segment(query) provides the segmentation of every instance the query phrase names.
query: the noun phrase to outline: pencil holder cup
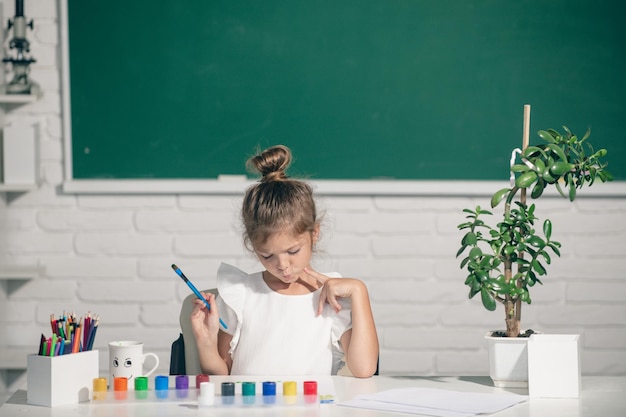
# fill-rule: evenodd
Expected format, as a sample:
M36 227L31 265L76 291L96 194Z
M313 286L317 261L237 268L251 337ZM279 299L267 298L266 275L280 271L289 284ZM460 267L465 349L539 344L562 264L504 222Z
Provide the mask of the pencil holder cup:
M76 403L90 400L93 379L99 377L99 355L97 350L81 352L52 357L33 354L27 356L27 403L35 405L50 407Z

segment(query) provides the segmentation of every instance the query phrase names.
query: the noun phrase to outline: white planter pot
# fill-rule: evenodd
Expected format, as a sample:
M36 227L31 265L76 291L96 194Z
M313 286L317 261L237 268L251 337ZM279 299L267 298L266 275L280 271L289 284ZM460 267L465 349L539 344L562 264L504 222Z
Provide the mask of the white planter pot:
M485 335L488 345L488 349L490 368L490 375L495 387L528 387L528 342L529 338L525 337L512 338L506 337L495 337L491 336L493 332L490 332Z

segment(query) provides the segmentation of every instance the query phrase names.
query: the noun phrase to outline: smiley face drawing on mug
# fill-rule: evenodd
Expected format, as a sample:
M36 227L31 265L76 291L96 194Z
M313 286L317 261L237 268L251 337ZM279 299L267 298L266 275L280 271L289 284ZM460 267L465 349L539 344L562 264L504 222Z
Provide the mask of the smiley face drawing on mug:
M128 357L123 360L115 356L112 361L112 365L114 369L112 370L111 374L113 378L118 377L126 377L130 381L133 377L132 372L130 375L126 375L126 371L122 370L118 371L114 368L118 368L121 364L125 368L132 370L132 358Z
M159 359L157 355L153 353L143 353L143 343L138 341L116 341L109 343L109 382L112 387L114 384L114 379L122 377L128 379L128 386L130 390L134 385L132 379L138 376L148 376L155 371L159 363ZM147 372L143 372L144 361L149 356L153 357L155 361L154 366Z

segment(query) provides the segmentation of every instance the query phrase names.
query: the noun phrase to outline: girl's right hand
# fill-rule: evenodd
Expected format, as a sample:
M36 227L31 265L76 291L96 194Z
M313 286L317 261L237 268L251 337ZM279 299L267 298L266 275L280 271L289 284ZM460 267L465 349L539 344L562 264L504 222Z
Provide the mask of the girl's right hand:
M195 298L197 299L192 300L194 306L190 318L192 330L196 339L199 343L217 346L217 337L219 329L219 318L218 309L214 294L210 293L201 293L208 302L211 307L210 312L202 300Z

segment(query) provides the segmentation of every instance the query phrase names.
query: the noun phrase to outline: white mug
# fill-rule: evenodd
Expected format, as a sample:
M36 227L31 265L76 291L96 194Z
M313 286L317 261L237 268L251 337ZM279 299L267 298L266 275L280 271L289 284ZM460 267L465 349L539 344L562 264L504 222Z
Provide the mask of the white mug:
M143 343L138 341L114 341L109 343L109 383L111 387L114 385L114 378L119 377L124 377L128 379L128 390L134 389L134 378L138 376L148 376L156 370L159 364L159 357L154 353L143 353ZM153 357L156 362L152 369L145 373L143 371L143 366L145 359L149 356Z

